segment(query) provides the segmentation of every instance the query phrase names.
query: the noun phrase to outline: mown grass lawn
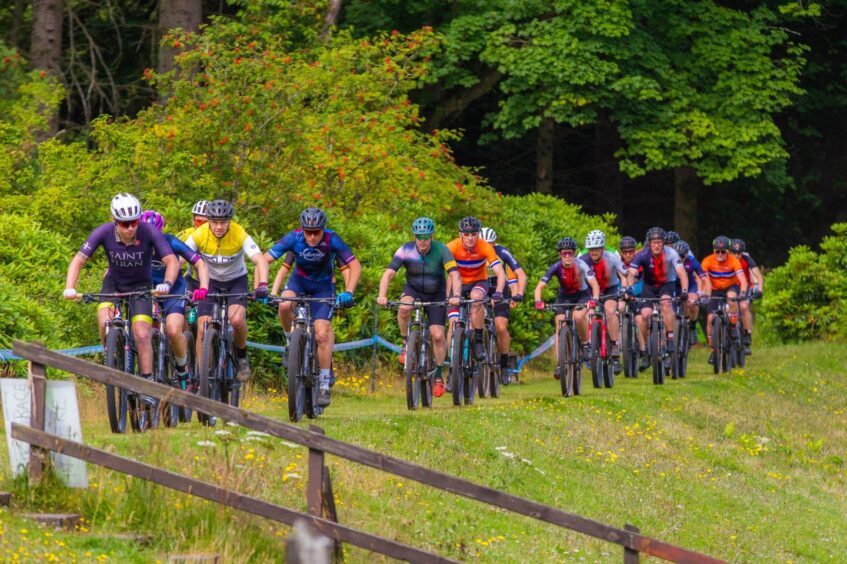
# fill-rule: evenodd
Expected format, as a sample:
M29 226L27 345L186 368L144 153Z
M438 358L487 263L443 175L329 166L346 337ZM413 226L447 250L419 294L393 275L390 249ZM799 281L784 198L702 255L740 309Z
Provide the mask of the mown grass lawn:
M375 394L364 393L366 373L344 375L337 386L333 405L318 422L329 435L616 526L633 523L645 534L731 561L846 561L847 552L847 347L825 343L756 349L745 370L715 377L700 350L694 353L688 378L656 387L644 375L636 380L618 379L614 390L585 389L583 397L564 399L558 393L558 383L539 370L525 374L523 385L504 388L500 400L478 400L474 407L455 409L445 395L431 411L407 412L399 385L382 385ZM229 562L280 560L286 527L89 466L90 488L82 493L55 488L33 493L10 479L5 447L2 452L3 487L18 493L12 512L0 511L0 560L32 559L152 561L176 552L218 552ZM504 562L621 561L620 548L328 456L341 522L459 559ZM276 503L305 510L306 449L221 423L214 430L192 425L140 435L113 436L108 431L97 390L81 388L84 438L93 445L237 489ZM11 514L34 508L79 510L86 517L82 532L50 532ZM244 406L274 418L287 419L287 403L272 394L248 396ZM146 548L107 535L127 531L153 534L153 543ZM374 561L373 555L347 548L349 561Z

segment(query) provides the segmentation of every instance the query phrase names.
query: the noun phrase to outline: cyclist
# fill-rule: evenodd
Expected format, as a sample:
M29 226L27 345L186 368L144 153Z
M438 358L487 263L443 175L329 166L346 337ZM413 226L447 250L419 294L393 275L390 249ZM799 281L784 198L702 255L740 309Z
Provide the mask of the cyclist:
M635 238L630 236L623 236L619 242L618 251L621 261L628 270L637 251L637 242ZM630 285L627 291L628 299L640 296L643 286L643 270L639 268L637 274L633 276L629 271ZM641 332L637 330L636 337L639 343L639 350L644 350L645 346ZM625 303L621 302L619 308L622 313L625 307ZM640 315L640 311L636 311L634 317L636 321Z
M588 309L592 309L596 304L600 294L600 288L591 266L585 261L575 259L577 244L572 237L564 237L558 241L556 246L561 258L551 265L539 281L534 290L535 306L537 310L543 310L545 306L542 297L542 292L552 278L557 278L559 282L559 288L556 299L556 303L581 304L586 304ZM587 310L574 310L573 317L583 349L583 358L587 359L589 355L588 329ZM555 325L558 329L559 324L565 317L564 311L560 310L556 312ZM558 332L556 332L556 350L558 350ZM558 379L562 376L556 371L554 378Z
M185 242L194 230L200 227L204 224L208 222L207 210L209 202L206 200L200 200L194 204L192 208L193 226L180 231L176 236L179 240ZM185 278L187 289L192 292L200 287L196 274L192 266L189 262Z
M579 257L583 261L591 267L594 272L600 291L600 301L604 306L609 335L612 341L611 354L616 371L618 369L620 353L620 321L616 313L618 302L616 296L622 288L626 289L630 284L628 268L624 265L619 256L606 250L605 245L605 234L600 230L592 230L587 234L584 246L587 252Z
M730 334L735 335L738 312L737 302L732 299L746 293L748 286L741 262L729 253L731 245L730 238L723 236L718 236L713 241L714 253L706 257L702 262L702 267L708 276L709 285L705 294L708 303L707 308L707 334L710 347L712 346L711 323L718 305L710 300L710 296L730 298L728 306L730 325ZM714 363L714 349L712 348L709 358L709 363Z
M511 339L508 329L510 318L511 309L517 306L523 300L527 282L527 277L519 262L514 257L510 249L500 244L496 244L497 235L494 229L487 227L483 227L480 232L480 238L493 246L498 257L505 266L507 284L504 288L503 296L504 300L494 305L495 329L500 360L501 373L504 377L504 382L508 382L513 378L517 379L517 371L509 368L509 355ZM493 293L496 286L496 277L489 276L489 294Z
M187 369L188 357L186 348L187 344L183 331L185 323L185 299L173 298L164 302L161 313L165 320L165 330L172 348L177 376L182 389L186 389L189 374ZM209 279L207 269L200 256L174 235L168 233L163 235L176 255L184 260L196 269L199 279L199 287L191 292L192 301L203 301L208 293ZM141 216L141 222L151 224L161 233L165 225L165 220L163 216L154 210L145 210ZM163 282L165 273L165 267L160 258L158 252L154 252L152 263L152 276L153 284L157 285ZM186 292L186 281L179 271L176 280L170 292L172 294L182 294Z
M468 216L459 221L458 228L460 236L448 243L447 247L455 258L461 279L461 295L472 300L480 300L471 306L469 337L474 346L474 353L478 361L484 360L485 354L482 339L484 312L482 302L489 294L490 287L487 272L487 267L493 271L496 277L495 289L490 297L496 303L503 301L503 292L506 285L506 277L504 268L492 245L479 238L481 224L476 217ZM457 292L453 285L452 279L448 279L447 291L450 296ZM458 309L452 309L448 314L448 319L456 319L459 315Z
M302 211L299 217L300 227L289 232L278 241L263 255L268 263L280 258L290 251L294 254L294 271L289 277L282 296L290 298L299 295L328 298L335 296L335 288L333 274L336 257L348 268L344 277L345 291L335 297L335 307L344 308L353 306L353 296L361 274L361 264L338 234L326 228L327 217L324 211L315 207L309 207ZM324 408L331 403L331 366L334 337L331 321L333 308L327 303L309 303L314 323L320 384L317 405ZM291 301L284 301L279 304L278 314L286 339L290 338L293 317Z
M387 292L391 281L402 266L406 268L406 281L400 300L407 303L416 301L429 302L443 302L446 297L445 271L453 281L451 285L454 289L450 299L450 305L459 306L458 290L461 286L461 280L454 258L444 243L433 240L435 226L433 220L427 217L418 217L412 224L412 229L415 239L402 245L394 254L390 264L386 267L379 284L377 303L382 306L387 304ZM433 393L437 398L444 394L443 372L447 349L445 330L446 306L425 306L436 366L434 374ZM399 307L397 315L398 323L403 343L401 354L401 363L405 364L406 341L411 309L407 307Z
M111 213L114 221L101 225L93 230L69 264L63 296L67 299L76 299L78 295L75 289L82 266L101 245L107 257L108 268L102 283L100 294L126 293L150 289L152 278L152 261L155 250L163 264L165 271L161 281L154 287L157 293L168 294L176 282L180 265L164 236L153 226L139 221L143 210L137 198L129 193L118 193L111 201ZM152 301L150 297L134 297L129 300L130 319L142 377L152 380L153 364L151 339ZM97 306L97 317L101 342L105 342L105 325L115 314L114 304L107 301L100 301ZM152 402L152 398L145 398L145 401Z
M670 246L675 245L681 238L678 232L670 230L666 232L664 239L664 244Z
M267 265L257 244L241 225L232 220L234 209L230 202L218 198L207 205L208 221L191 233L186 242L187 246L200 254L209 272L209 293L244 294L248 293L248 276L244 258L245 254L254 264L254 294L257 299L268 298ZM247 340L246 297L229 301L227 313L233 330L238 369L236 379L243 382L250 379L251 372L246 349ZM206 324L209 320L215 303L203 300L198 306L198 337L197 342L199 359Z
M732 240L730 250L733 255L741 262L748 285L749 290L748 295L754 299L761 299L764 283L764 278L757 264L753 259L746 251L746 245L744 241L736 238ZM751 349L752 337L751 333L753 321L750 299L746 299L741 302L742 314L745 329L744 340L745 354L751 354Z
M693 346L697 344L696 323L699 316L699 301L698 294L706 294L709 281L699 262L690 253L689 245L684 241L681 240L672 245L682 259L689 283L688 288L688 299L683 306L683 315L688 321L690 329L689 334L689 345ZM677 293L680 293L681 282L677 279Z
M630 264L630 272L635 277L641 269L644 282L641 294L642 299L660 299L662 315L667 332L667 351L674 351L674 340L673 329L674 313L670 303L675 290L675 280L681 280L678 296L682 300L688 300L688 279L680 256L672 247L665 245L666 232L661 227L653 227L646 232L646 239L648 246L637 253ZM643 300L640 304L640 315L635 319L643 338L642 349L641 369L645 370L649 365L645 350L648 337L648 325L647 321L652 313L652 306Z

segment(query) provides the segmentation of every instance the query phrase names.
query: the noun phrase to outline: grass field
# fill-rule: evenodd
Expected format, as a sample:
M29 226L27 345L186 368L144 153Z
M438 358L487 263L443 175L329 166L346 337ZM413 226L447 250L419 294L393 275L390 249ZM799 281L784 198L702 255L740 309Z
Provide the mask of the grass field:
M524 385L505 387L500 400L478 400L474 407L454 408L446 396L431 410L408 413L398 384L382 384L374 394L366 393L367 373L348 373L337 383L332 407L318 422L329 435L616 526L633 523L645 534L731 561L847 561L847 347L827 343L756 349L745 370L718 377L713 375L702 351L693 352L689 378L657 387L644 375L636 380L618 379L612 391L587 388L581 398L562 398L542 359L524 375ZM12 511L0 511L0 560L78 560L167 561L168 554L189 552L222 553L226 562L281 561L285 527L89 466L90 489L79 493L53 485L34 492L10 477L5 447L0 450L2 487L17 493ZM341 523L460 559L499 562L622 561L620 548L328 456ZM80 382L85 442L105 449L228 486L269 501L305 510L306 449L231 426L204 429L197 424L139 435L110 435L98 391ZM79 532L51 532L13 515L32 508L78 510L86 519ZM249 395L243 406L278 419L287 418L287 404L278 394ZM123 531L153 535L149 547L109 536ZM380 558L347 547L348 562L371 562Z

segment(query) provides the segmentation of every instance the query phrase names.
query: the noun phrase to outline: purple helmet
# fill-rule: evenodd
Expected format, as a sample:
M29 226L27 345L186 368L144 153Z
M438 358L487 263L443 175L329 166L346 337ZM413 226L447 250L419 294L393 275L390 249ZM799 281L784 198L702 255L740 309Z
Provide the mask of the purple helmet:
M147 210L142 213L140 218L141 222L149 223L154 225L159 231L162 231L165 225L165 220L163 216L159 213L153 210Z

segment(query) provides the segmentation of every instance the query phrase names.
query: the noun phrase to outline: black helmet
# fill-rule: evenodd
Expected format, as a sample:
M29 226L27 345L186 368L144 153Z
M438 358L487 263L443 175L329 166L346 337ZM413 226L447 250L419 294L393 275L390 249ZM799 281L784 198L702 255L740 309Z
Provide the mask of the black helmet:
M557 250L561 251L562 250L571 250L576 251L577 247L577 243L573 238L569 237L562 237L557 243Z
M647 230L645 238L648 243L652 240L659 239L664 240L666 236L666 232L660 227L654 227Z
M729 250L731 246L731 242L729 238L725 236L717 236L713 241L713 250Z
M461 219L458 224L458 228L461 233L473 233L481 231L481 225L480 221L476 218L472 216L468 216Z
M740 239L736 238L737 239L732 239L730 248L732 252L737 253L742 253L746 251L746 245L744 241Z
M327 223L327 217L324 211L319 208L313 207L309 207L302 211L299 217L299 221L302 228L312 230L323 229Z
M688 254L690 249L688 243L682 240L680 240L673 244L673 247L682 258L686 257Z
M680 234L675 231L667 231L664 238L664 243L667 245L673 245L680 240Z
M232 205L229 201L218 199L220 200L215 200L208 204L207 211L207 216L210 220L215 219L230 219L234 214L234 210Z
M623 251L636 249L637 245L636 239L630 236L625 236L621 238L619 245L619 250L623 250Z

